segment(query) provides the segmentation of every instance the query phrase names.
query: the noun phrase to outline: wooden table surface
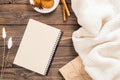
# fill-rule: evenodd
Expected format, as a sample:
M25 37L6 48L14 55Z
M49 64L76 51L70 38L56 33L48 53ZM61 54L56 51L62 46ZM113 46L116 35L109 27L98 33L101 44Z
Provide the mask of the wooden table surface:
M6 70L5 71L4 78L10 80L64 80L64 79L58 70L70 61L74 59L77 55L77 53L75 52L73 47L71 38L73 31L77 30L80 27L78 26L76 18L71 8L71 2L70 0L66 0L68 4L71 14L70 18L69 16L67 22L63 22L61 2L55 11L49 14L42 14L38 13L35 11L33 9L29 4L29 0L0 0L0 63L3 63L2 62L3 42L3 40L1 37L1 33L2 27L6 27L7 32L7 36L6 41L11 35L13 38L13 46L11 50L10 51L10 55ZM53 61L48 74L47 76L42 76L33 72L20 67L12 64L17 51L21 40L26 27L27 21L28 23L29 18L32 18L41 22L48 24L57 28L61 29L64 33L61 39L58 47ZM7 49L6 47L6 51L8 51ZM7 41L6 42L7 44ZM1 67L1 64L0 65Z

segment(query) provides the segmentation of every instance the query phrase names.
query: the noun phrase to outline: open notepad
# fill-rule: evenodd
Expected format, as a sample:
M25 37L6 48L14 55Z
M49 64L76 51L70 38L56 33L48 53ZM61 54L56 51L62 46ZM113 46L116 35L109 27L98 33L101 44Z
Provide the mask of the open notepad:
M58 29L42 23L34 20L32 19L30 19L27 26L21 42L17 53L13 63L17 65L33 71L43 75L46 75L47 73L47 71L49 67L53 56L58 43L62 32Z

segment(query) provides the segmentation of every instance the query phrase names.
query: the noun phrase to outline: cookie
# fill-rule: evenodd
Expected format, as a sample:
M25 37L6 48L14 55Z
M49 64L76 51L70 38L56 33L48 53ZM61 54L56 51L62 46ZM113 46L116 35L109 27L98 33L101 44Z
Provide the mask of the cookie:
M41 0L34 0L35 4L40 4Z
M41 0L42 7L47 8L51 8L54 4L54 0Z

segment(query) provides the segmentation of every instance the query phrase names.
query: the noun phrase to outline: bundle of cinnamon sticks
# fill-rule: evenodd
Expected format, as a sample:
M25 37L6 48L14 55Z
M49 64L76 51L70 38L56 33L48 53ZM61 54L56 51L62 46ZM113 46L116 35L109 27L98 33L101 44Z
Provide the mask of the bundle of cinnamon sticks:
M63 12L63 20L66 21L67 20L67 16L70 16L70 12L67 5L65 0L61 0L61 1L63 5L62 4Z

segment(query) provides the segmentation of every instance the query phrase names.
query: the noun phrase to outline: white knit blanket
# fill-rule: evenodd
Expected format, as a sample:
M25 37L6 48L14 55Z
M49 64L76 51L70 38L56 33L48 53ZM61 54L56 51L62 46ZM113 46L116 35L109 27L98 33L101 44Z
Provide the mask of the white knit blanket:
M77 18L78 22L82 27L83 28L80 28L76 31L73 33L72 38L75 49L81 58L85 67L85 69L90 76L91 76L93 80L120 80L120 0L71 0L72 2L72 8Z

